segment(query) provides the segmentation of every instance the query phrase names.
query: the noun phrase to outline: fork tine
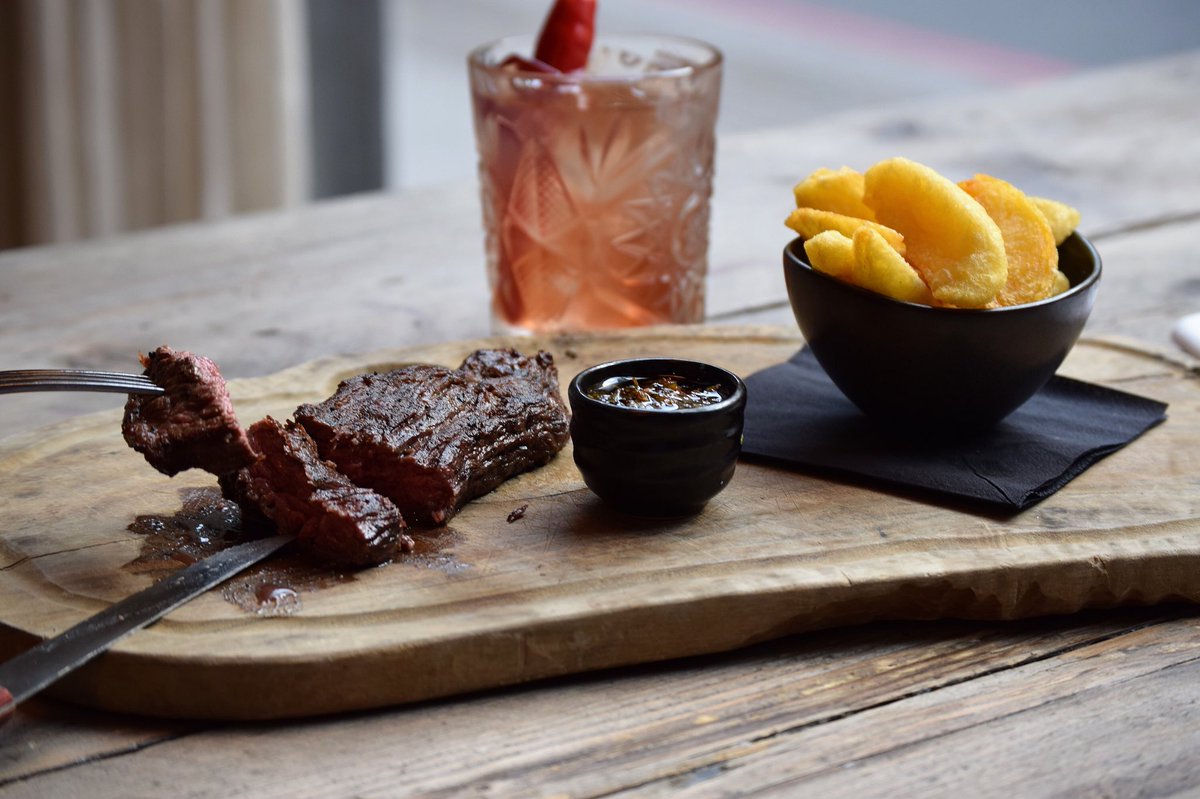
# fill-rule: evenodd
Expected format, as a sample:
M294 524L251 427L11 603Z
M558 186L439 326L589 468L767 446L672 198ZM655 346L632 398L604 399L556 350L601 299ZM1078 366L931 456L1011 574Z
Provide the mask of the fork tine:
M165 393L163 389L154 385L92 382L88 383L72 381L27 381L25 382L0 382L0 394L11 393L45 391L83 391L128 394L138 394L159 395Z
M76 369L52 369L43 369L5 370L0 371L0 378L10 377L17 378L39 378L44 377L61 378L98 379L116 379L131 380L141 382L150 382L150 378L140 374L112 371Z
M6 378L0 378L0 385L16 386L23 385L62 385L85 386L110 386L127 387L138 389L150 390L157 388L152 382L114 379L95 379L50 377Z
M0 371L0 393L53 390L72 391L93 391L123 393L154 394L163 394L164 390L142 375L113 372L101 372L89 370L69 370L44 369L40 370L22 370Z
M104 386L125 386L133 388L150 390L157 387L150 381L123 380L118 378L89 378L42 376L12 378L0 377L0 385L70 385L87 386L91 385Z
M165 393L161 388L152 388L140 386L94 383L89 384L69 383L0 383L0 394L49 391L73 391L103 393L159 395Z
M41 382L45 381L58 382L87 383L115 383L135 385L153 385L152 381L139 379L132 376L102 376L80 375L66 375L50 373L41 374L11 375L0 373L0 382Z

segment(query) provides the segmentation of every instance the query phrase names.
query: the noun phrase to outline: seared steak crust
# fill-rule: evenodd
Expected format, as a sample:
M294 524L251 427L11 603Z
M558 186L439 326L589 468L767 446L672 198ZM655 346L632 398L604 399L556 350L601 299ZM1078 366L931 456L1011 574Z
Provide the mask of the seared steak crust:
M223 378L212 361L205 357L163 346L140 358L145 375L167 392L160 396L130 395L125 407L122 430L125 441L159 471L170 476L190 468L200 468L218 475L236 470L253 461L254 455L243 429L238 422Z
M457 370L433 365L413 365L382 374L359 375L342 382L333 396L322 403L301 405L294 416L315 440L322 457L331 461L355 484L367 486L390 498L411 522L442 524L468 500L489 492L511 476L549 462L569 439L569 416L559 392L557 372L551 355L543 351L529 358L507 349L478 351L467 358Z
M239 504L245 512L258 514L272 521L280 532L296 534L298 543L320 559L357 566L381 563L412 547L413 541L403 533L404 520L394 504L370 489L357 486L318 455L315 444L305 431L292 421L282 425L270 416L249 428L249 437L259 457L253 464L235 474L222 477L221 484L225 495Z

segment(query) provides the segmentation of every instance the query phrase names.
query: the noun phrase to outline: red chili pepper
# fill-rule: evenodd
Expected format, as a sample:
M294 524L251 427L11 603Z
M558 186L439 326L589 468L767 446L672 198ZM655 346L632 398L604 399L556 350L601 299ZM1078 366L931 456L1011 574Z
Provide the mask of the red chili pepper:
M535 51L535 58L564 72L579 70L585 67L594 37L596 0L556 0L542 28Z

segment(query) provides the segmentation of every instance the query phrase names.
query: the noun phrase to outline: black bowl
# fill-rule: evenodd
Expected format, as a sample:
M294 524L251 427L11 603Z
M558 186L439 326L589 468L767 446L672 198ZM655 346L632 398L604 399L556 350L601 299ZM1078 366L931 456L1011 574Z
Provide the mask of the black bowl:
M640 516L663 517L690 515L697 512L731 480L741 445L746 389L740 378L728 371L702 362L667 358L648 358L615 361L587 368L572 380L567 393L572 412L571 429L575 461L590 489L609 504L625 512ZM716 403L694 408L656 409L622 407L587 396L588 392L612 377L654 378L667 373L717 388L722 398Z
M1059 268L1068 277L1070 289L1052 298L1024 305L984 310L938 308L898 301L821 273L808 264L801 238L786 245L783 258L785 278L794 316L813 354L838 388L868 416L925 435L983 429L995 424L1031 398L1055 373L1082 331L1093 306L1101 272L1101 259L1091 243L1074 233L1059 246Z

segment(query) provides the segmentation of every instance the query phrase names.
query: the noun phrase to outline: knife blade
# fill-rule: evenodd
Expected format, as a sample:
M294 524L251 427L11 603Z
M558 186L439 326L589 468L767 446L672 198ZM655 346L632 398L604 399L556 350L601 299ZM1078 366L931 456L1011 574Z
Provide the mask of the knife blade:
M135 594L123 599L56 636L41 643L0 665L0 723L6 721L18 704L103 652L119 639L151 623L200 594L267 557L292 541L295 536L279 535L230 547L185 568Z

